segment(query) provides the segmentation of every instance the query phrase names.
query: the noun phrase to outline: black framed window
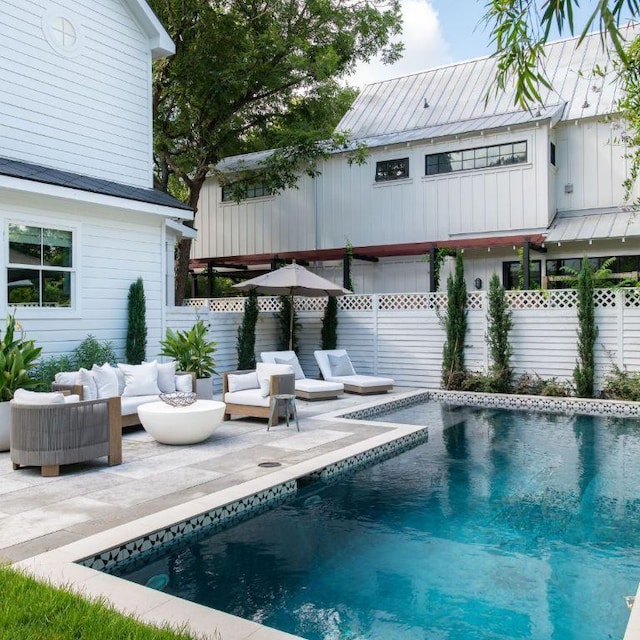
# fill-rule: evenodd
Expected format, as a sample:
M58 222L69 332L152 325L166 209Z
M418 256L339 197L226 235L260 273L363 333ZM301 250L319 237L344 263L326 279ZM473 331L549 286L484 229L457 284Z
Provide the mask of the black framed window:
M382 161L376 162L376 168L375 181L380 182L401 179L409 177L409 157Z
M267 196L270 195L265 185L261 183L256 183L252 184L248 184L245 189L245 192L242 199L248 199ZM229 202L234 200L233 185L222 185L222 202Z
M510 290L520 289L522 284L520 281L521 261L509 261L503 263L503 285L505 289ZM542 283L541 272L541 260L530 260L530 286L532 289L541 288Z
M590 257L594 272L606 267L610 273L608 277L599 281L600 286L612 286L623 281L638 281L640 272L640 255L624 255L620 256ZM576 274L580 271L582 258L575 257L571 258L551 259L546 260L546 272L548 284L548 288L553 289L569 288L575 286Z
M551 165L556 166L556 147L555 143L551 142L550 143L550 163Z
M46 307L63 307L68 308L72 306L73 252L73 231L14 224L9 224L8 232L9 252L9 263L7 267L7 298L10 306Z
M527 162L527 141L521 141L516 142L469 149L459 151L425 155L425 175L435 175L453 172L488 168L523 163Z

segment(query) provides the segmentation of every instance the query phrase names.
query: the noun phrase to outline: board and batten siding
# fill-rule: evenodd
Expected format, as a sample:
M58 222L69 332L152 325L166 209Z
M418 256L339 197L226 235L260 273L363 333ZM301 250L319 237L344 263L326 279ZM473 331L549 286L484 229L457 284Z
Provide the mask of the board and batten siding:
M141 187L152 187L151 58L148 38L121 0L69 0L59 5L43 0L25 3L18 0L4 0L0 5L0 41L3 51L0 66L2 93L0 97L0 144L3 156L58 169ZM55 12L58 6L71 18L81 41L77 55L68 56L58 53L45 38L47 12Z
M357 373L392 376L398 386L422 388L439 388L441 383L442 352L446 335L442 322L446 305L446 294L420 294L347 295L339 300L338 325L338 347L347 349ZM575 290L508 292L507 297L513 316L513 326L509 339L513 347L512 365L516 376L526 374L571 382L577 358L577 318ZM632 371L640 371L640 293L635 290L596 290L595 317L599 332L595 347L596 389L602 389L605 377L615 366ZM243 319L237 299L215 300L218 310L228 304L233 311L208 311L208 300L198 299L187 302L198 306L198 311L191 310L191 318L200 317L208 321L210 338L218 341L218 372L235 369L237 365L236 347L237 329ZM468 298L468 328L465 343L465 364L469 371L487 371L490 362L487 341L487 292L472 292ZM322 315L320 299L296 298L299 333L299 359L307 377L319 377L313 351L320 348ZM279 328L277 314L272 311L277 302L260 297L261 310L257 327L256 356L263 350L277 350Z
M147 358L155 358L159 351L159 342L164 330L164 286L165 260L163 249L163 217L137 213L134 217L128 210L93 206L90 213L82 203L16 195L0 201L0 218L3 240L0 252L7 263L7 226L9 222L45 227L70 229L75 232L76 281L75 298L77 309L38 309L22 307L15 308L16 317L25 329L27 337L35 339L38 345L43 347L43 357L71 352L89 333L101 341L111 340L119 358L123 358L126 339L127 319L127 300L130 285L139 277L143 278L146 303L147 343ZM4 269L0 274L3 305L6 311L7 273Z

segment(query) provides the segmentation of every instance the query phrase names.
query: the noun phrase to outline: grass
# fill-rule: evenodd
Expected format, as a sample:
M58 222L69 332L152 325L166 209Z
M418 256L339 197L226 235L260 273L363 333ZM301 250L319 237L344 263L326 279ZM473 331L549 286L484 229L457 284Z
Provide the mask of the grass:
M6 566L0 566L0 640L192 640L192 636L184 632L172 630L168 627L160 628L148 626L134 619L122 615L98 600L87 600L65 588L59 589L39 582Z

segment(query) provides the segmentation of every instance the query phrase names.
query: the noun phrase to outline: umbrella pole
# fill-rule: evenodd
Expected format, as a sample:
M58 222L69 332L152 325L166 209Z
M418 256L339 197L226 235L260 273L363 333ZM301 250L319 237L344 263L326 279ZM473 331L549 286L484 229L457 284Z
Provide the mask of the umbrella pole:
M290 298L290 325L289 330L290 328L289 341L289 350L292 351L293 349L293 336L294 314L294 297L292 292Z

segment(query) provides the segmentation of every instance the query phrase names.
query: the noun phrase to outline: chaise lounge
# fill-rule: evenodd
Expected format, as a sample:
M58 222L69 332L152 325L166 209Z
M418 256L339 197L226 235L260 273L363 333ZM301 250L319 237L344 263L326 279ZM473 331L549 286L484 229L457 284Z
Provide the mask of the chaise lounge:
M346 350L338 349L336 350L316 350L314 355L324 379L329 381L342 383L346 392L364 395L371 394L385 393L393 388L394 380L386 377L365 375L358 375L355 371Z
M340 382L321 380L306 378L294 351L272 351L268 352L261 352L260 356L263 362L275 364L283 364L290 365L293 369L295 376L295 394L297 398L308 400L324 400L337 398L344 390L344 385Z

